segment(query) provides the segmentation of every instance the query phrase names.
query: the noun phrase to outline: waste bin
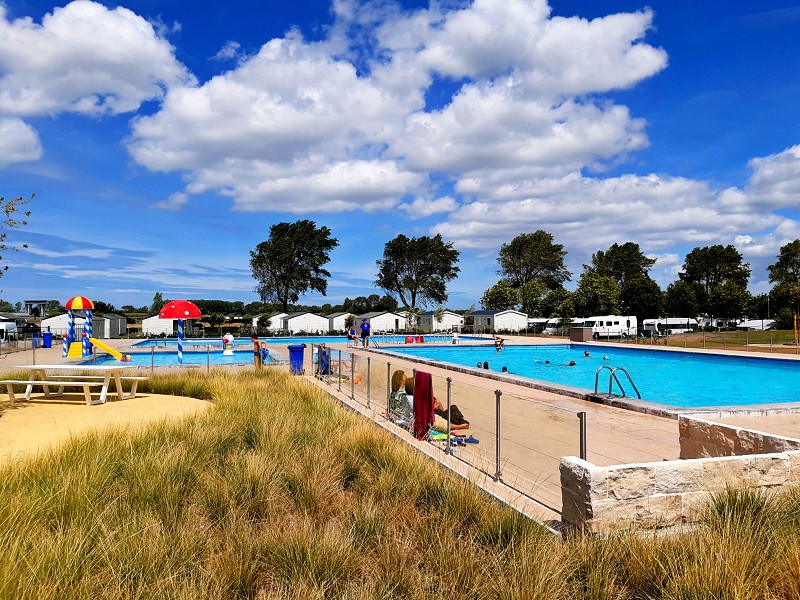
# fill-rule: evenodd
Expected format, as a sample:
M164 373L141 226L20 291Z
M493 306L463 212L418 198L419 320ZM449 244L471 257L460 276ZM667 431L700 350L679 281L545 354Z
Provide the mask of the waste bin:
M47 331L49 332L42 332L42 337L43 341L42 344L43 348L51 348L52 346L52 332Z
M303 374L304 352L305 344L299 344L295 345L291 345L287 346L289 353L290 370L292 374L297 375Z
M32 347L35 348L39 348L41 343L40 332L33 332L32 335Z

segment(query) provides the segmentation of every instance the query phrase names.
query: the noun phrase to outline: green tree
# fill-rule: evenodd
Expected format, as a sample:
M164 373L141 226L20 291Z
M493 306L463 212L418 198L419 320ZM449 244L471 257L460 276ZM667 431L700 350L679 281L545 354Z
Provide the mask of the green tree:
M481 305L483 309L490 310L505 310L514 308L519 302L519 293L508 281L502 280L493 286L485 291L481 299Z
M620 285L610 277L599 275L591 271L586 271L581 276L578 287L573 296L574 307L577 312L585 316L611 314L620 314Z
M457 265L460 253L451 242L444 242L440 234L432 237L409 238L402 234L385 244L383 259L376 261L378 272L376 285L387 292L396 294L404 307L415 310L418 302L425 306L428 302L443 303L447 301L446 284L457 276L460 271Z
M627 242L621 245L614 243L605 251L599 251L592 256L591 265L584 265L584 269L612 279L620 286L620 297L621 311L626 314L636 315L639 320L660 315L663 303L662 293L659 285L650 278L649 272L655 263L657 259L650 259L643 254L638 244L631 242Z
M647 318L654 318L663 314L664 300L664 295L658 283L648 277L635 277L625 281L620 294L620 300L623 313L637 316L639 322Z
M398 304L397 300L393 297L387 294L381 297L377 304L374 305L373 310L378 311L396 311L398 308Z
M117 312L113 304L108 303L101 301L93 301L95 313L112 314Z
M220 328L220 334L221 332L221 325L225 322L225 318L223 314L217 313L212 313L205 318L213 329L215 327Z
M153 297L148 313L148 316L152 316L157 315L166 303L163 299L161 292L156 292Z
M500 266L498 273L514 287L518 289L530 282L537 281L543 284L550 290L554 290L560 287L572 275L566 268L564 261L566 254L562 245L553 243L553 235L542 230L536 232L518 235L508 244L503 244L498 255L498 262Z
M315 222L308 220L302 220L294 223L283 222L271 226L269 239L259 244L251 254L250 266L254 279L259 283L255 288L262 302L277 301L285 313L290 303L295 303L310 289L325 294L327 290L327 279L331 274L322 267L330 261L329 253L338 245L338 240L330 237L330 229L324 226L317 228Z
M752 319L764 319L769 318L769 304L768 302L769 298L768 294L761 293L763 294L751 295L745 311L748 317Z
M704 297L699 299L704 305L712 289L717 286L728 281L731 281L746 289L751 270L749 264L742 262L742 256L733 245L724 246L720 245L701 247L694 248L686 257L683 267L683 271L679 273L680 280L689 283L694 283L699 285Z
M532 281L525 284L519 288L521 311L532 317L538 317L545 314L545 301L549 292L547 288L542 282L536 281Z
M780 252L775 263L768 266L769 278L771 282L780 284L785 283L800 283L800 239L797 239L792 242L786 244L780 248Z
M3 255L5 255L7 250L18 251L22 248L28 248L28 244L14 245L8 245L7 240L8 230L17 229L28 224L25 218L30 217L30 212L21 208L33 200L34 194L28 199L17 197L11 198L7 200L3 197L0 197L0 210L3 216L0 222L0 265L3 261ZM0 275L10 267L5 263L0 271ZM24 218L20 219L20 213Z
M743 315L750 299L750 295L745 287L732 280L728 280L712 288L709 298L709 308L712 315L728 318L738 318Z
M66 310L65 306L61 302L57 300L49 300L46 305L44 309L44 316L48 317L63 314Z
M621 245L615 243L610 246L607 251L599 251L592 256L591 266L584 266L599 275L612 278L623 289L626 282L642 278L650 279L649 272L657 260L648 258L642 253L638 244L631 242L627 242Z
M664 294L664 308L667 315L678 317L694 317L699 314L700 309L700 305L697 298L697 292L696 287L684 281L676 281L668 286Z
M573 293L563 288L558 288L549 292L543 302L543 315L549 318L563 317L565 311L563 307L570 306L569 314L570 318L575 315L575 309L573 299Z
M9 302L4 300L0 300L0 312L14 312L14 306L10 303Z

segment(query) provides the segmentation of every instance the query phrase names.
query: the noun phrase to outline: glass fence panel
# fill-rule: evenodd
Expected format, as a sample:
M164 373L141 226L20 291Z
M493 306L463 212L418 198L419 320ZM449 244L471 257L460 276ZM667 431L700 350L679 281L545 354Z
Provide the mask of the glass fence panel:
M500 396L500 410L498 419L496 387L510 387L500 382L481 380L476 384L453 380L445 371L420 365L419 371L430 372L434 398L444 411L429 436L431 443L448 452L446 411L449 391L451 411L451 435L449 450L454 456L493 477L499 475L504 482L553 506L560 505L560 486L559 463L562 456L579 454L580 426L576 411L556 408L535 400L536 392L515 394L507 391ZM416 371L413 364L400 360L393 364L371 357L370 362L371 395L375 404L386 407L387 381L390 388L396 371L402 371L409 379ZM409 430L413 414L408 414L408 408L392 401L390 420ZM366 370L365 357L359 357L356 363L359 372ZM398 385L400 377L395 375L394 384ZM500 429L498 450L498 420Z

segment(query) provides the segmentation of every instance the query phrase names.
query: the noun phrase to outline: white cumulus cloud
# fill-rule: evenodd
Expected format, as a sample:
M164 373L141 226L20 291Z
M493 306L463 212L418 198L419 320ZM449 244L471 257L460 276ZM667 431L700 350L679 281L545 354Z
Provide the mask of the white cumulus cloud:
M32 127L18 118L6 118L0 117L0 168L17 163L36 161L42 156L43 152L38 135Z

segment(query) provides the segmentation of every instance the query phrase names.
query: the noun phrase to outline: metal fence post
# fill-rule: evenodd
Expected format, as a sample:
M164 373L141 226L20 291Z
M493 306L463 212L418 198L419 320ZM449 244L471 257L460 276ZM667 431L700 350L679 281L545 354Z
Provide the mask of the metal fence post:
M210 345L207 345L207 372L210 372Z
M355 400L355 390L354 385L355 385L354 381L355 377L355 369L354 365L355 361L355 357L352 350L349 355L350 356L351 370L350 376L351 388L351 400Z
M447 455L452 453L451 444L451 388L452 378L448 376L446 380L447 384L447 430L446 451Z
M387 363L387 394L386 415L388 419L390 415L389 413L389 409L391 402L391 363Z
M366 382L367 394L367 409L371 409L370 403L371 397L371 358L367 355L367 378Z
M579 455L582 460L587 460L586 432L586 412L579 412L577 416L578 416L579 420L580 438Z
M155 347L151 347L151 372L154 372L154 355Z
M499 482L501 476L501 462L500 453L501 449L500 436L500 422L501 400L502 391L498 389L499 390L495 390L496 402L496 469L494 479Z
M338 375L338 392L341 392L341 388L342 370L341 365L342 367L342 354L341 349L338 349L338 367L337 371Z

